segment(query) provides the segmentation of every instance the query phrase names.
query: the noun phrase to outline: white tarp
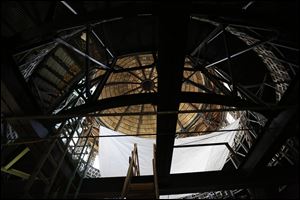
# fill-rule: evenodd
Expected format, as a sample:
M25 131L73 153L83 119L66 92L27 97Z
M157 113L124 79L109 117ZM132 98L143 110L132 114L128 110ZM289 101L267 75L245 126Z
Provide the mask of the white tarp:
M123 137L100 137L99 142L99 158L101 177L109 177L126 176L129 164L129 157L133 149L134 143L137 143L140 171L141 175L152 175L153 173L152 161L153 155L153 144L155 143L155 139L150 139L128 136ZM220 146L204 146L194 147L174 148L171 169L171 173L181 173L220 170L221 170L224 165L229 152L225 145ZM231 147L232 145L236 131L229 131L227 132L217 132L201 136L183 138L175 139L175 145L205 144L210 143L216 143L227 142ZM119 133L101 126L100 129L100 135L116 136L125 134ZM239 125L239 120L237 120L221 130L237 129Z

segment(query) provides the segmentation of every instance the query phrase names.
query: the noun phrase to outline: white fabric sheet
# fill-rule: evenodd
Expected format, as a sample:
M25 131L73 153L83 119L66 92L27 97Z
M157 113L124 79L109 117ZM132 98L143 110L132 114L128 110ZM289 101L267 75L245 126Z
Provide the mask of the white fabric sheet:
M101 176L104 177L109 177L126 176L129 164L129 157L133 149L134 143L137 143L140 171L141 175L152 175L153 173L152 163L153 153L153 144L155 143L155 139L150 139L128 136L126 137L101 137L99 141L99 160ZM229 152L225 145L220 146L204 146L194 147L174 148L171 169L171 173L181 173L207 171L221 170L224 165ZM206 135L175 139L175 145L201 144L212 143L228 142L231 147L232 145L236 131L231 131L229 132L217 132ZM124 134L116 132L101 126L100 129L100 135L108 135L115 136ZM239 120L236 121L222 129L236 129L239 125Z

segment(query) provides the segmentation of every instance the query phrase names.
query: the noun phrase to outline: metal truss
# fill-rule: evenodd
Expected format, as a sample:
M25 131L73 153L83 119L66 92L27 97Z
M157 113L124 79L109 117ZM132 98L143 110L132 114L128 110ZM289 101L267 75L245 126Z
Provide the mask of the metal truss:
M299 66L297 62L286 59L282 49L298 52L296 48L276 43L276 35L256 41L240 51L232 52L228 36L230 27L248 28L253 32L261 28L246 26L241 27L233 24L218 24L212 32L194 49L189 57L193 64L193 69L186 69L193 72L189 77L183 79L183 65L185 56L183 51L186 38L186 22L188 18L187 12L175 17L178 24L170 24L168 20L175 20L169 16L161 14L158 18L162 21L161 44L158 53L158 57L154 56L154 63L143 67L137 57L140 66L126 69L116 65L117 58L103 42L98 34L92 28L105 21L78 27L72 28L72 33L56 38L49 43L26 50L15 55L26 80L30 76L40 62L59 44L64 46L85 58L85 69L83 73L79 74L71 87L66 92L45 115L15 116L5 116L5 120L52 119L54 124L61 123L60 127L55 130L56 134L44 139L39 139L32 142L43 142L48 141L50 145L31 176L25 188L26 193L29 194L35 180L41 177L41 172L52 151L57 145L61 146L62 151L60 159L56 162L57 168L49 178L43 194L46 199L59 190L55 185L59 171L69 153L74 160L75 168L72 173L62 196L69 197L70 186L75 183L76 187L74 198L78 195L92 159L94 146L97 138L106 136L91 136L91 126L88 131L83 129L86 124L82 121L82 117L121 116L115 128L117 130L123 116L139 115L139 125L143 115L157 115L157 133L147 135L157 135L158 163L159 174L163 181L169 182L172 152L174 147L174 139L176 135L191 133L178 120L178 114L189 113L223 112L244 111L243 128L237 129L242 135L235 147L231 148L224 144L232 152L229 158L237 170L241 168L251 172L256 166L260 165L267 151L259 142L264 154L260 155L255 151L248 157L248 153L256 139L268 140L274 133L279 139L285 129L281 127L277 132L276 120L272 122L274 115L280 113L278 118L285 118L298 104L284 104L265 102L261 95L265 87L273 88L275 92L280 92L284 96L283 90L279 91L277 85L290 82L290 80L275 81L268 83L266 79L254 86L239 84L232 73L232 60L246 53L267 45L271 46L281 57L277 58L269 54L265 56L273 59L289 67L293 80L299 72ZM130 83L118 82L105 84L112 73L128 73L142 81L146 79L153 79L159 85L152 92L146 93L142 91L140 86L126 92L120 96L98 100L104 86ZM204 62L199 53L222 34L226 53L225 57L210 63ZM111 58L112 62L108 66L92 57L89 51L89 42L92 35ZM287 139L287 143L283 145L280 152L275 155L269 163L270 166L276 165L277 161L284 157L291 165L296 163L290 159L289 153L297 145L291 145L292 141ZM223 105L221 109L179 110L179 103L198 103ZM86 30L86 48L84 52L66 41ZM206 86L193 82L190 78L195 72L200 72L215 86L214 90ZM197 87L204 92L181 92L181 83L187 83ZM90 62L95 63L97 68L106 70L105 74L92 78ZM127 106L123 113L101 113L101 111L122 106ZM158 109L151 112L145 112L143 105L148 103L156 105ZM142 105L139 112L128 112L130 105ZM29 60L29 55L37 49L45 49L42 53ZM227 61L229 69L227 73L217 66ZM39 87L33 84L43 104L42 91ZM142 78L135 74L135 70L140 70L143 76ZM15 141L14 144L25 144L30 141ZM157 66L158 76L154 77L153 69ZM152 69L148 78L145 73L147 68ZM182 128L180 132L175 131L177 123ZM217 193L207 194L212 197L219 197ZM255 94L249 88L258 88ZM95 86L97 87L92 94L90 89ZM173 12L180 11L175 5ZM180 66L172 70L168 70L173 66ZM289 123L288 119L284 119L285 125ZM78 132L79 126L82 126L82 132ZM70 30L60 30L60 34ZM137 90L139 94L129 94ZM273 143L267 142L269 147ZM84 155L88 155L86 161ZM78 172L82 175L78 178ZM267 117L270 121L266 122ZM289 145L289 151L286 150ZM84 152L89 149L88 153ZM172 34L176 31L176 35ZM211 130L215 132L219 130Z

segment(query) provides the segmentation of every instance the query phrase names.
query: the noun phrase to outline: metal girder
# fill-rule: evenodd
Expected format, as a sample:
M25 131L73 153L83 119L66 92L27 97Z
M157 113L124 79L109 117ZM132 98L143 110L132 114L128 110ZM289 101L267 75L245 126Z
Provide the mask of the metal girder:
M247 89L240 84L236 82L235 83L236 87L239 92L248 99L257 104L264 106L268 106L268 104L266 103ZM232 77L230 76L222 70L220 69L219 68L217 72L223 76L225 78L232 82Z
M63 111L59 112L58 115L63 114L61 115L70 114L81 114L90 113L107 109L131 105L145 104L151 102L156 103L157 98L155 97L158 95L151 93L143 93L141 94L136 94L120 96L108 98L89 103L82 105Z
M96 112L100 112L107 109L131 105L148 104L157 105L159 100L157 93L140 93L130 95L118 96L87 103L67 110L61 111L56 115L49 115L15 116L8 116L4 117L8 120L29 119L61 119L72 118L78 116L85 116L90 113ZM196 92L182 92L177 95L177 101L184 103L194 103L213 104L227 106L234 108L218 109L212 110L215 112L221 111L238 110L251 110L268 116L274 111L282 110L288 107L293 108L295 107L295 104L284 105L280 106L265 107L242 99L238 97L215 94L202 93ZM170 110L159 111L158 114L161 115L165 115L183 113L189 113L188 111L182 112L170 108ZM210 110L190 110L191 113L206 112ZM121 116L121 113L111 113L110 116ZM144 114L139 112L137 113L132 113L132 115L137 115ZM147 113L152 115L156 113L156 111L153 113ZM96 113L94 116L98 116ZM107 117L110 114L106 114ZM128 115L131 113L127 113Z
M68 4L68 3L64 1L60 1L65 7L75 15L79 14Z
M195 56L199 54L203 48L213 40L220 35L223 31L223 25L219 25L202 41L201 42L197 47L191 54L191 56Z
M250 177L238 170L234 171L216 171L192 173L174 174L170 174L170 184L166 185L159 185L159 194L161 195L203 192L232 189L247 188L264 188L270 186L275 186L293 184L297 184L299 171L296 167L271 167L269 168L265 168L257 172L257 173ZM115 177L109 178L103 177L105 178L95 178L83 179L82 185L78 195L79 198L116 198L120 197L125 178L126 177ZM19 190L24 187L24 181L13 181L3 182L6 183L0 186L4 189L3 194L5 197L21 195L22 191ZM153 176L139 176L137 177L133 177L133 182L138 182L140 183L153 181ZM42 194L41 186L42 182L38 184L39 180L36 180L37 184L32 189L32 195L37 196Z
M196 87L197 87L202 90L208 93L214 93L208 89L208 88L203 85L199 83L197 83L189 79L183 78L183 81L187 83L188 84L190 84Z
M151 65L145 65L143 66L141 65L137 67L126 68L122 68L116 65L116 67L120 69L117 69L114 71L114 73L122 73L132 71L138 70L142 70L150 68L154 68L154 64L149 64Z
M55 41L61 44L62 44L67 47L74 51L80 55L85 57L92 61L93 62L97 65L98 65L105 69L109 69L111 68L102 63L91 57L85 53L79 50L70 44L63 40L59 38L58 37Z
M205 172L195 173L173 174L170 175L170 183L167 185L159 185L159 195L177 194L218 190L227 189L234 189L248 187L263 187L271 185L275 185L292 183L296 183L295 172L298 173L297 168L271 168L258 171L253 177L248 177L239 171L221 171ZM107 178L85 179L80 192L81 197L96 195L107 197L117 196L120 194L125 177L119 177L117 178ZM145 182L151 180L152 176L142 176L140 177L133 177L133 181L138 182Z
M237 52L227 56L224 58L209 64L205 66L204 67L204 68L208 68L218 64L221 63L222 63L228 60L243 54L247 52L252 50L257 47L271 41L275 39L275 37L272 37L263 41L259 41L253 44L248 46L248 47L243 50Z
M267 186L276 186L282 184L290 184L297 183L297 179L296 176L298 172L295 167L285 168L275 168L265 168L262 170L256 172L253 176L249 177L245 174L239 170L233 171L219 171L196 173L191 173L177 174L171 175L171 179L170 184L166 187L160 187L160 194L175 194L195 192L201 192L218 190L227 189L234 189L252 187L256 187L263 188ZM292 170L288 172L284 170Z
M84 73L80 73L74 78L72 86L59 98L57 99L58 100L51 105L54 105L49 108L49 112L52 111L52 110L57 108L57 106L58 106L62 103L65 98L68 98L75 89L78 88L78 84L77 83L84 77Z
M36 114L41 113L41 112L40 108L35 105L39 105L38 104L23 77L21 73L15 64L11 56L11 54L9 54L9 44L7 45L3 44L2 48L1 49L1 54L3 58L1 60L1 85L3 84L7 89L9 93L10 93L17 103L24 111L24 113L31 114ZM4 93L3 92L1 88L1 96L5 101L12 102L12 100L5 99L8 97L8 93ZM2 109L2 104L1 107Z
M228 106L238 108L248 109L252 110L253 109L258 112L259 112L264 109L268 109L269 108L244 100L237 96L230 96L215 94L211 93L211 94L206 93L194 92L182 92L179 98L181 103L197 103L212 104Z
M91 87L89 75L90 67L90 58L89 60L90 53L89 49L90 45L90 39L91 31L91 27L89 26L87 26L86 35L86 53L87 57L86 55L85 60L86 67L85 74L85 84L86 88L84 89L86 89L85 93L86 91L86 95L89 99L91 95L90 90Z
M189 58L195 63L195 67L194 65L193 70L198 70L202 72L212 83L216 85L219 90L226 95L231 95L231 91L227 88L226 88L222 82L219 81L221 80L216 80L215 76L212 75L214 74L212 74L205 68L201 66L200 65L197 61L198 60L192 57ZM196 73L195 71L192 73Z
M58 30L65 28L75 27L76 26L85 24L88 22L98 22L102 20L108 20L116 17L125 16L137 16L138 14L149 13L156 15L157 11L156 6L151 2L144 2L137 4L133 4L129 6L125 4L124 5L115 7L110 9L104 8L95 10L87 13L83 15L79 15L67 16L63 18L60 18L56 21L52 21L41 26L27 31L37 34L32 36L33 39L38 36L41 38L46 38L49 33L54 33ZM247 10L247 16L241 7L232 6L224 4L215 4L197 3L193 2L189 10L191 14L195 14L199 13L203 15L212 16L218 16L227 17L226 20L231 19L235 19L235 20L243 23L247 22L253 25L258 25L266 27L270 26L271 23L274 27L274 24L282 26L284 25L277 22L278 15L277 15L271 10L262 10L265 12L258 12L254 10ZM291 19L288 17L294 13L290 11L289 15L284 15L280 17L280 20L287 19ZM285 1L282 5L286 5ZM223 18L217 18L219 20Z
M158 17L159 23L159 38L157 71L158 77L158 82L157 111L178 110L179 108L179 94L181 90L181 86L182 82L177 80L182 80L183 76L183 70L185 55L187 32L189 17L180 4L175 4L170 5L160 4ZM157 147L156 156L156 166L158 177L158 181L161 183L167 183L170 172L173 150L177 121L178 117L176 113L175 114L161 115L157 116L156 129L157 133L156 142ZM167 135L162 136L163 133L167 133ZM167 7L168 12L165 11Z
M107 49L106 50L113 59L115 57L111 52L105 45L99 37L94 31L95 30L92 30L92 34L95 36L98 41L103 47L103 48Z
M290 135L299 133L299 126L297 125L299 116L298 109L292 108L281 111L276 117L275 117L270 121L268 121L262 132L258 138L256 143L250 151L248 156L241 166L241 169L251 173L258 168L266 166L278 149L286 140ZM299 73L292 82L279 103L279 105L289 105L294 104L298 105L299 99Z
M90 96L89 102L92 102L97 101L97 100L103 89L111 73L110 71L106 71L102 77L102 78L98 84L94 92L91 97Z
M297 122L294 121L296 116L296 109L289 109L284 111L272 120L272 121L263 133L260 139L259 137L257 143L251 148L253 149L248 156L240 168L252 174L256 168L264 167L271 159L275 154L277 149L283 144L290 134L297 132L295 126Z
M232 93L233 95L237 95L236 83L234 75L232 68L233 63L232 63L230 55L231 53L231 48L229 44L228 32L227 32L224 27L223 30L223 37L225 49L226 55L228 59L227 60L227 64L229 73L231 78L230 80L232 87Z
M35 42L23 43L15 49L16 53L14 54L16 55L24 53L49 45L56 45L57 43L55 39L52 38L57 38L57 33L52 33L51 35L49 30L48 29L47 36L46 35L45 38L48 36L49 39L43 40L44 41ZM78 34L84 30L85 28L86 27L79 26L78 27L74 27L75 30L71 33L61 36L60 37L60 38L65 40L74 36ZM42 34L41 32L40 34Z
M230 90L227 89L222 82L222 80L216 80L216 76L210 73L206 68L208 66L213 66L210 64L205 67L199 66L199 63L196 63L195 70L199 70L200 71L211 81L226 95L232 95ZM235 88L237 88L240 93L241 93L247 98L258 105L267 106L267 104L263 101L257 97L248 90L241 85L239 83L235 82ZM215 71L220 74L226 79L227 79L226 82L232 82L232 77L228 75L223 71L220 69L217 70L219 71L215 70ZM231 58L233 58L229 56L227 58L219 60L219 61L213 63L220 63L230 59ZM190 59L196 62L196 59L195 59L191 57ZM246 49L247 51L253 47L250 47ZM257 45L261 42L258 42ZM235 55L239 54L237 53L238 54L233 54ZM245 51L240 51L243 52Z
M297 48L293 48L295 47L285 45L272 42L268 42L269 44L280 47L285 49L289 49L290 50L299 52L299 49Z

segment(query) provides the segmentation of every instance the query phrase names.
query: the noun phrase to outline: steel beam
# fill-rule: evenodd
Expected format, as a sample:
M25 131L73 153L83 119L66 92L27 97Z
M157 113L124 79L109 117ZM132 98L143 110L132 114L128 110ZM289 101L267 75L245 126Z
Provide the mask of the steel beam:
M85 80L86 92L85 90L87 98L90 98L91 95L90 90L91 89L90 82L89 74L90 68L90 59L88 58L90 55L89 46L90 48L90 39L91 27L89 26L87 26L86 33L86 54L87 56L85 58L86 69L85 70Z
M102 47L106 49L106 50L113 59L115 57L111 52L104 44L102 41L95 32L96 31L92 30L92 33L96 38L102 46Z
M102 78L98 84L94 92L89 100L89 102L92 102L97 101L97 100L101 93L111 73L110 71L106 71Z
M148 93L144 93L142 94L136 94L120 96L108 98L96 101L96 102L89 103L75 107L65 111L60 112L59 114L79 114L90 113L98 111L101 111L106 109L120 107L130 105L146 104L147 103L152 102L156 104L157 97L156 99L157 94Z
M243 50L232 54L224 58L209 64L203 67L208 68L209 68L213 66L224 62L228 60L229 59L236 57L245 53L252 50L257 47L271 41L275 39L273 36L272 38L270 38L264 41L260 41L248 46L247 48Z
M268 106L268 104L266 103L258 97L252 93L252 92L245 88L241 85L239 83L235 82L236 87L241 94L242 94L248 99L257 104L263 105L264 106ZM232 82L232 77L231 77L224 72L224 71L220 69L219 68L217 72L225 78L226 78L230 81Z
M194 56L199 57L196 55L200 55L199 54L203 48L217 37L223 32L223 25L220 25L218 26L202 41L201 42L197 47L191 54L191 56Z
M75 15L79 15L78 14L68 3L64 1L60 1L65 7Z
M295 124L294 119L296 115L296 109L290 109L282 112L277 117L272 120L267 129L263 132L261 137L259 137L257 143L252 147L252 151L250 150L249 154L244 162L240 168L250 173L254 171L258 168L265 166L271 159L275 154L277 149L279 148L288 137L288 136L296 131Z
M173 174L170 175L170 183L167 185L159 185L159 193L160 195L188 193L230 189L234 189L252 187L258 187L263 188L267 186L276 186L282 184L286 184L297 183L298 171L294 166L290 168L269 168L261 170L251 177L247 177L245 174L238 170L236 171L221 171L203 172L195 173ZM125 177L118 177L116 178L106 178L88 179L84 179L79 196L80 197L91 197L94 195L98 197L116 197L121 193L122 187ZM152 176L141 176L139 177L133 177L133 181L138 182L145 182L151 180Z
M9 116L3 117L8 120L31 119L57 119L72 118L78 116L84 116L90 113L95 113L90 115L98 116L121 115L120 113L114 113L106 114L96 113L94 112L99 112L107 109L131 105L135 105L151 103L152 104L157 105L159 100L158 95L154 93L139 93L141 94L136 94L113 97L100 100L93 102L88 103L66 110L62 111L55 115L49 115L51 116L43 115L21 116ZM294 108L295 104L284 105L280 106L274 106L266 107L244 100L239 97L235 96L227 96L223 95L213 94L194 92L182 92L177 95L178 102L187 103L193 103L214 104L227 106L235 108L218 109L194 110L186 111L182 112L175 109L171 109L160 111L158 111L158 114L165 114L163 115L173 114L195 112L215 112L235 110L251 110L263 114L267 116L273 111L278 110L282 110L286 108ZM139 112L131 113L126 113L129 115L138 115L143 114ZM151 115L156 114L156 110L155 112L148 112L144 114Z
M237 96L233 96L221 95L212 93L208 94L209 93L191 92L182 92L180 95L180 102L185 103L195 103L214 104L227 106L231 106L237 108L243 108L247 109L257 108L257 111L260 112L264 106L257 104L244 100ZM265 107L266 110L269 107Z
M292 46L287 46L285 45L272 42L267 42L272 45L273 45L287 49L294 51L297 51L298 53L299 49L298 48L290 47Z
M231 78L230 80L232 85L232 91L233 95L237 95L237 91L236 86L234 75L232 68L233 63L232 63L230 55L231 53L231 49L229 43L228 33L226 31L224 27L223 29L223 36L225 49L227 58L228 58L227 61L228 70Z
M250 177L238 170L232 171L217 171L179 174L171 174L170 177L171 182L167 185L159 185L159 195L177 194L188 193L207 192L212 191L245 188L265 188L270 186L274 186L294 184L298 184L299 170L295 167L272 167L268 168L265 168L257 172L257 173ZM107 178L95 178L83 179L82 185L77 198L116 198L120 197L125 177L117 177ZM1 186L3 190L2 197L22 197L22 192L20 189L24 187L24 182L19 180L2 182ZM43 182L38 180L36 186L32 188L32 194L36 197L42 194L41 186ZM141 176L132 178L134 182L149 182L153 181L153 176ZM69 197L74 196L71 193Z
M298 113L298 109L292 108L281 111L281 112L275 117L270 121L267 122L262 132L257 139L257 143L253 146L249 153L249 155L246 159L241 165L241 169L251 173L257 169L266 166L278 149L286 140L289 137L293 134L297 134L299 131L299 126L297 125L299 116ZM287 105L294 104L298 105L299 99L299 73L292 82L285 94L279 103L279 105Z
M195 63L194 70L198 70L202 72L212 83L214 83L219 90L226 95L231 95L231 91L225 87L223 83L218 80L216 80L216 78L204 67L200 66L199 62L198 64L195 58L191 57L189 58ZM195 71L192 73L196 73Z
M49 33L52 34L59 30L63 28L68 28L84 24L88 22L92 22L95 24L100 21L111 21L108 19L130 16L137 16L140 14L150 13L153 15L157 15L157 7L150 2L143 2L139 4L133 4L129 6L126 4L109 9L105 7L89 12L83 15L75 15L57 19L57 21L53 21L37 28L26 30L31 33L35 33L36 34L26 40L29 41L35 38L48 38ZM244 24L246 23L266 27L274 27L278 26L281 27L285 25L284 23L280 23L283 19L287 20L291 18L291 14L296 16L293 12L297 12L296 9L292 12L285 13L289 15L282 15L279 20L274 20L280 17L274 13L272 9L266 11L260 12L256 10L250 11L247 10L247 16L241 7L236 7L225 4L214 4L200 3L194 2L190 7L192 8L188 11L192 14L202 13L200 15L213 16L220 16L225 17L225 20L229 21L232 19L231 21L238 21ZM285 2L280 5L285 5L288 3ZM285 8L283 12L288 12ZM297 8L297 5L293 6Z
M80 55L85 57L92 61L93 62L97 65L100 65L102 68L106 69L110 69L111 68L102 63L91 57L85 53L79 50L70 44L59 38L55 40L57 42L64 45L65 46L69 48L74 51Z
M145 65L143 66L141 65L137 67L125 68L121 68L114 71L114 73L122 73L132 71L138 70L142 70L150 68L154 68L154 64L149 64L151 65Z
M158 64L157 68L158 78L158 88L157 111L178 110L179 108L179 94L181 90L181 86L182 82L177 80L182 80L183 76L183 69L185 56L188 22L189 16L182 7L182 5L176 3L171 5L164 4L160 4L158 17L159 21L159 35L158 58ZM167 183L169 178L171 165L177 120L178 116L175 112L174 114L164 115L157 115L157 132L156 143L157 147L156 156L157 160L156 165L158 177L158 181L161 183ZM167 132L168 136L161 136ZM165 11L167 7L168 12Z
M189 79L183 78L183 81L187 83L188 84L190 84L196 87L197 87L205 92L210 93L214 93L208 89L208 88L203 85L199 83L197 83Z

